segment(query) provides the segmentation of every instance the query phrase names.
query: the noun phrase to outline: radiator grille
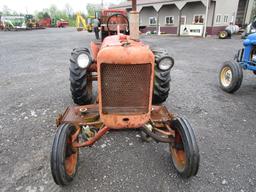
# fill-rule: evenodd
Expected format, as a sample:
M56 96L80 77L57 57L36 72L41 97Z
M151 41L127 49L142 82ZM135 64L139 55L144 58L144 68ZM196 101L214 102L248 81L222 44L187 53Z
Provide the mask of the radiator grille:
M151 64L134 64L128 65L118 64L101 64L101 79L102 105L102 109L104 114L137 114L148 113L150 90Z

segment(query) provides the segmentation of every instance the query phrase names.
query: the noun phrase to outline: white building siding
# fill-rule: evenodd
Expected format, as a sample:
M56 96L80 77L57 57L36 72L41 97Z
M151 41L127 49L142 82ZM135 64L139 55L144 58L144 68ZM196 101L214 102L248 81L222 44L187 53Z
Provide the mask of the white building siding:
M205 18L205 14L206 10L205 5L204 7L203 3L199 2L192 2L190 3L186 3L186 4L183 8L181 12L183 16L186 16L187 20L187 24L193 24L193 21L194 15L204 15L204 19Z
M224 26L228 25L228 23L232 21L232 18L234 23L236 17L237 11L239 0L216 0L215 16L214 21L214 26ZM219 23L217 22L216 21L218 15L221 15L221 21ZM228 22L224 22L224 17L225 15L229 16L228 18Z
M250 14L246 13L247 9L239 7L239 0L213 0L209 0L209 7L207 21L206 20L206 10L207 0L178 0L162 0L156 1L138 0L138 9L140 12L140 26L150 27L144 31L155 29L165 30L163 32L175 34L179 27L179 11L178 7L182 8L181 15L186 18L186 24L190 25L194 23L194 15L204 16L204 22L207 22L207 30L206 28L208 34L216 34L220 31L224 29L232 20L235 24L237 15L241 17L241 20L247 21ZM160 28L157 28L156 25L149 25L149 17L157 17L158 14ZM173 24L166 25L166 16L173 17ZM250 3L247 5L251 5L253 0L240 0L242 4L242 1L247 1ZM128 3L125 5L130 8L131 5ZM240 8L241 9L240 14L236 14ZM169 21L172 20L169 17ZM184 6L182 9L183 4Z
M215 6L216 2L214 1L215 2L211 2L209 5L209 9L207 22L207 26L209 27L213 26L213 17L215 17L214 14L215 16L214 10L215 12Z
M157 13L153 7L144 7L140 12L140 25L143 26L150 26L149 23L149 18L152 17L157 17Z
M159 11L159 21L161 26L178 26L179 22L179 11L177 7L173 4L171 5L164 5ZM166 16L172 16L174 20L173 19L174 23L170 25L166 25L166 24L165 20Z

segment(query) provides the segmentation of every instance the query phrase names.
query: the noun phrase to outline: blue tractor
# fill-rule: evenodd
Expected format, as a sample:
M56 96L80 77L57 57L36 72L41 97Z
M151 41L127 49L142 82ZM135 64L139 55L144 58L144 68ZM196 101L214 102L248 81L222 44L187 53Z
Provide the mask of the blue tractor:
M239 89L242 83L243 77L243 68L244 70L248 70L252 71L256 76L256 33L253 33L246 38L243 43L244 47L244 48L239 50L237 54L235 56L234 60L224 62L221 68L219 73L219 77L220 87L225 91L229 93L233 93Z

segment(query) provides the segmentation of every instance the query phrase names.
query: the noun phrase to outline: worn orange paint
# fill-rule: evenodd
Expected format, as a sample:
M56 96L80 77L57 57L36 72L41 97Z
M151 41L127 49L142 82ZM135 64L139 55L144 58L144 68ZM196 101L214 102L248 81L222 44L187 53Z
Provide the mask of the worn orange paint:
M60 124L65 123L69 123L76 127L76 130L71 137L72 147L77 148L82 147L91 146L98 140L108 131L112 129L116 129L116 127L108 127L104 124L100 118L93 122L87 122L86 119L91 116L99 114L99 105L94 104L92 105L76 106L72 106L67 108L63 115L59 116L58 121ZM162 106L152 106L149 119L148 118L146 113L144 117L138 116L129 116L130 120L130 124L124 125L123 121L120 124L120 128L133 128L142 127L146 123L151 122L155 125L155 130L161 134L167 136L171 136L169 135L176 136L173 130L168 124L173 118L173 114L167 111L166 107ZM87 125L95 127L101 127L95 136L91 137L88 141L80 141L80 143L77 139L81 131L81 126L87 126ZM112 120L117 126L119 123L119 119L122 119L120 115L112 115L112 117L106 117L106 120L110 119L112 123ZM85 114L81 114L81 109L85 109L85 107L87 112ZM142 120L148 120L145 122Z
M98 52L99 52L101 46L101 42L97 41L92 41L90 44L91 52L93 60L96 61Z
M75 148L83 147L87 146L91 146L98 140L108 131L109 131L110 128L109 128L105 126L106 127L104 127L98 131L96 135L89 140L81 143L77 142L72 143L72 146Z
M150 118L152 103L151 105L153 89L154 67L154 56L152 52L148 46L139 41L136 41L129 39L129 36L123 35L115 35L113 36L106 37L97 55L98 81L99 108L100 116L102 122L108 127L113 129L132 128L138 128L147 122ZM116 64L120 65L125 64L125 65L129 64L133 65L134 64L151 64L152 68L151 72L150 85L150 96L148 106L148 112L145 114L132 115L108 114L103 114L102 109L101 76L100 68L103 63L112 64ZM124 121L124 119L129 119L129 121Z

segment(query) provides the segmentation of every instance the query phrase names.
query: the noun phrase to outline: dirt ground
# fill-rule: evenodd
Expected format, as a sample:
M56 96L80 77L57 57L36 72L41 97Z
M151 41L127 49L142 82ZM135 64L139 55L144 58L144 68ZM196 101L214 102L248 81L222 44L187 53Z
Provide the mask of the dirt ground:
M0 167L0 191L93 191L140 191L165 192L170 191L217 192L222 191L229 192L251 192L256 191L256 121L255 117L256 95L256 79L251 72L244 72L244 79L241 89L234 94L226 94L218 87L218 69L223 61L232 59L238 48L242 47L242 40L238 37L228 40L219 40L213 36L205 39L197 38L182 38L166 36L145 36L141 38L153 46L166 48L175 59L175 65L171 73L172 78L170 95L165 105L176 114L187 117L194 128L200 150L201 159L200 168L197 176L187 180L182 179L176 174L169 155L167 144L149 143L142 143L137 131L130 131L112 132L106 135L91 148L81 149L79 169L78 174L72 185L62 188L54 184L50 170L50 153L54 134L56 130L55 121L57 114L63 112L66 107L72 104L69 88L69 59L71 50L76 47L87 47L95 35L84 32L77 32L74 28L67 29L49 29L36 31L16 32L0 32Z

